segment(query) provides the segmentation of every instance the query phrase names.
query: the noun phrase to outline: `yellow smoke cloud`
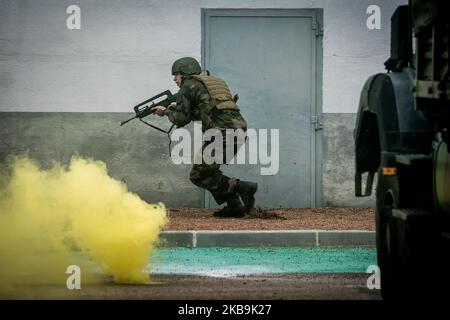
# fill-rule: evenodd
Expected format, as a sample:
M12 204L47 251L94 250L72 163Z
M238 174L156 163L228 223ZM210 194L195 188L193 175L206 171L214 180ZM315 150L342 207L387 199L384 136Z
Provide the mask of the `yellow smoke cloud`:
M104 279L105 275L111 276L116 283L148 283L149 279L144 270L149 262L149 258L161 229L167 222L166 210L163 204L152 205L145 202L136 195L129 192L124 184L108 176L106 166L103 162L74 157L67 168L55 163L50 170L43 170L33 161L26 157L13 157L8 160L7 170L0 171L0 288L17 284L65 284L68 276L65 272L68 266L74 264L80 266L82 283Z

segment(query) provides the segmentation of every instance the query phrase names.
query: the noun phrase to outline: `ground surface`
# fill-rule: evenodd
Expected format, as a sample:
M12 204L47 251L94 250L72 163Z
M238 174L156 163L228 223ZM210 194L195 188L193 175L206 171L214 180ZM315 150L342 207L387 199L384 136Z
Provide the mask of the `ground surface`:
M214 209L186 208L171 208L169 211L169 223L163 230L362 230L375 231L375 211L371 208L314 208L292 209L264 209L264 212L258 211L256 215L243 218L217 218L213 216Z
M66 286L66 278L54 279L45 283L39 282L39 277L18 278L14 285L0 287L0 299L131 299L182 300L203 299L207 300L228 299L234 300L277 299L379 299L379 290L368 290L367 281L373 273L367 273L368 267L376 264L375 248L203 248L178 248L157 249L150 257L149 264L145 271L149 274L150 285L130 285L113 283L113 277L96 272L95 283L92 277L93 269L81 274L81 290L69 290ZM80 259L87 258L81 255Z
M284 299L294 300L305 299L338 299L365 300L380 299L379 290L369 290L366 285L369 274L363 273L344 273L332 274L305 273L307 274L256 275L225 278L206 277L200 276L166 275L153 276L152 280L158 283L147 285L117 285L113 283L93 286L87 285L83 286L81 290L69 290L64 286L37 286L31 289L27 288L19 293L11 293L5 298L10 299L109 299L190 300L195 299L216 300L252 300L269 299L273 300Z
M68 290L65 285L43 285L19 286L8 292L0 292L0 299L141 299L164 300L195 300L199 299L214 300L234 299L239 300L282 299L294 300L307 299L380 299L380 290L368 290L366 281L371 274L365 273L367 266L375 263L375 250L365 252L358 249L351 249L343 255L337 255L336 251L309 250L298 248L291 252L286 248L281 249L289 252L276 252L269 248L263 249L240 249L244 253L226 252L227 248L215 248L215 255L206 253L197 257L192 249L178 248L178 255L167 249L162 249L152 259L153 265L151 278L154 284L144 285L119 285L109 281L96 285L83 284L81 290ZM169 222L164 230L364 230L375 231L375 214L373 209L367 208L273 209L262 211L257 211L255 216L243 218L213 218L214 209L182 208L169 209Z

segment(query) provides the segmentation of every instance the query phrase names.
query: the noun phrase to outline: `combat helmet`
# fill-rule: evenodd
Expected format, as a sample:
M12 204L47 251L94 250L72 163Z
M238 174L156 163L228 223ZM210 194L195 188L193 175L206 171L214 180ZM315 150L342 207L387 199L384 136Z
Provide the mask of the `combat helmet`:
M179 73L187 75L192 75L199 74L201 73L201 69L200 65L196 59L189 57L184 57L175 61L172 66L172 75Z

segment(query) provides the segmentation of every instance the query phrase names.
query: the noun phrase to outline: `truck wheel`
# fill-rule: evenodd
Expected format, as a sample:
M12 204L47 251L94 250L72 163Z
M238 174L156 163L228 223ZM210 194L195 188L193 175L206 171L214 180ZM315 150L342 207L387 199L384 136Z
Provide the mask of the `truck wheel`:
M379 171L377 190L376 221L376 237L378 265L381 273L381 294L384 299L428 298L436 294L435 285L443 281L442 265L438 262L439 252L439 239L435 221L432 215L422 213L417 201L420 195L414 187L413 181L404 180L409 176L404 172L396 176L382 176ZM399 193L400 185L402 186L402 197ZM403 178L402 185L399 181ZM398 209L393 214L393 209Z
M399 266L398 233L396 221L392 215L392 209L398 206L398 182L397 177L390 177L382 176L379 171L378 177L377 192L376 219L376 235L377 257L378 265L380 269L381 293L383 299L390 299L396 296L401 286L400 279L401 274Z

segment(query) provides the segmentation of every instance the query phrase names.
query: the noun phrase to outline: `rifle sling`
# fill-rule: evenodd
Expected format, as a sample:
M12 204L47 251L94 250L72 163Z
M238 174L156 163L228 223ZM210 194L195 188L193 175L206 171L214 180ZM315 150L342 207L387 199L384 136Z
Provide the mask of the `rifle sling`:
M171 156L171 143L172 141L170 137L170 134L175 125L176 124L172 124L172 125L168 131L166 131L145 121L140 118L139 119L140 121L149 126L161 132L166 133L169 139L169 156Z

